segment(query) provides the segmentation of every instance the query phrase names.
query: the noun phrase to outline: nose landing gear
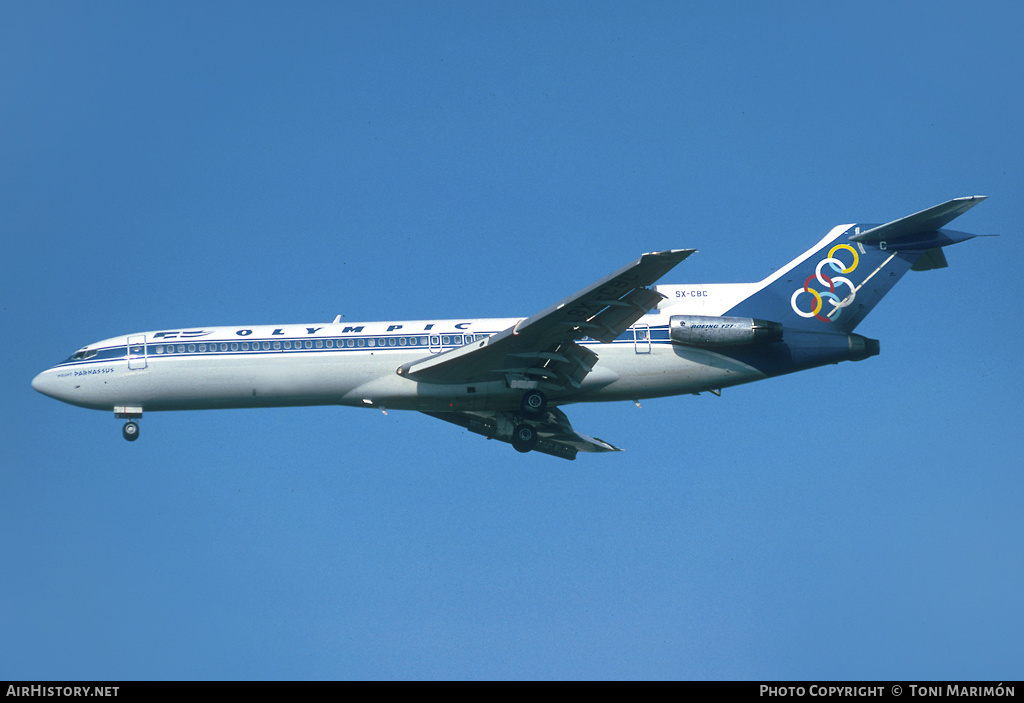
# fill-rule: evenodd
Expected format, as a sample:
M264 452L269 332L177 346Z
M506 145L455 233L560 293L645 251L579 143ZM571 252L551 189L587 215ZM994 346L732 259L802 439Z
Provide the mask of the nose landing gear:
M122 434L125 440L130 441L134 441L138 439L139 435L139 427L137 423L133 421L127 421L123 427Z
M115 406L114 409L115 418L123 419L127 420L122 429L122 435L125 440L132 442L138 439L140 430L139 426L135 420L142 417L142 407L134 406Z

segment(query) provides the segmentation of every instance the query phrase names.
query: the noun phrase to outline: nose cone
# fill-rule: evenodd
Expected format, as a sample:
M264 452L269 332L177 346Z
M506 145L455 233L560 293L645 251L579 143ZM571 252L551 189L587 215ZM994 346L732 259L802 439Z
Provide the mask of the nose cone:
M57 398L56 385L54 375L50 369L37 375L32 381L31 386L37 391L47 396Z
M44 371L33 378L31 385L37 391L45 395L69 404L81 407L108 409L113 406L113 402L108 405L106 397L96 398L98 388L102 389L106 385L106 381L100 381L100 387L90 388L86 379L76 378L75 372L59 366ZM98 393L102 397L102 390Z
M37 391L45 395L64 402L73 403L71 381L69 378L62 379L58 377L58 371L51 368L37 375L32 381L32 387Z

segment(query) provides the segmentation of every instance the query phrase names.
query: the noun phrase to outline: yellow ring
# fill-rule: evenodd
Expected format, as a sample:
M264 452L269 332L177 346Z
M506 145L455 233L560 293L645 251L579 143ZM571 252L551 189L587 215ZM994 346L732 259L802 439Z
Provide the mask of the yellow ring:
M818 315L822 309L823 303L822 299L820 295L814 288L808 288L804 291L813 295L816 301L816 305L810 314L814 315Z
M851 272L856 269L859 263L859 257L856 250L850 244L836 244L830 251L828 255L829 258L834 258L834 253L839 249L844 249L849 251L853 256L853 262L850 267L842 270L841 272L845 274Z

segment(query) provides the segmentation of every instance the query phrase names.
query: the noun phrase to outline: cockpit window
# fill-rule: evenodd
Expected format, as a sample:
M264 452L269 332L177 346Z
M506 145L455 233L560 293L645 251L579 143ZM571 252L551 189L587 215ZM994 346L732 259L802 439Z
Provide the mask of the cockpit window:
M84 349L77 352L71 356L71 360L84 360L89 359L97 355L98 350L94 349L90 350Z

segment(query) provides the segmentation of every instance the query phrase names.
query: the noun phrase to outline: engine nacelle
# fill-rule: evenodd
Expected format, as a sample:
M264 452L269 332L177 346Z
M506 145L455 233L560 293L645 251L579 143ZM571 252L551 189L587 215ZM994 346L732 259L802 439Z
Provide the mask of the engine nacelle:
M673 341L686 345L706 347L760 344L782 341L783 328L780 323L750 318L685 315L675 315L670 317L670 336Z

